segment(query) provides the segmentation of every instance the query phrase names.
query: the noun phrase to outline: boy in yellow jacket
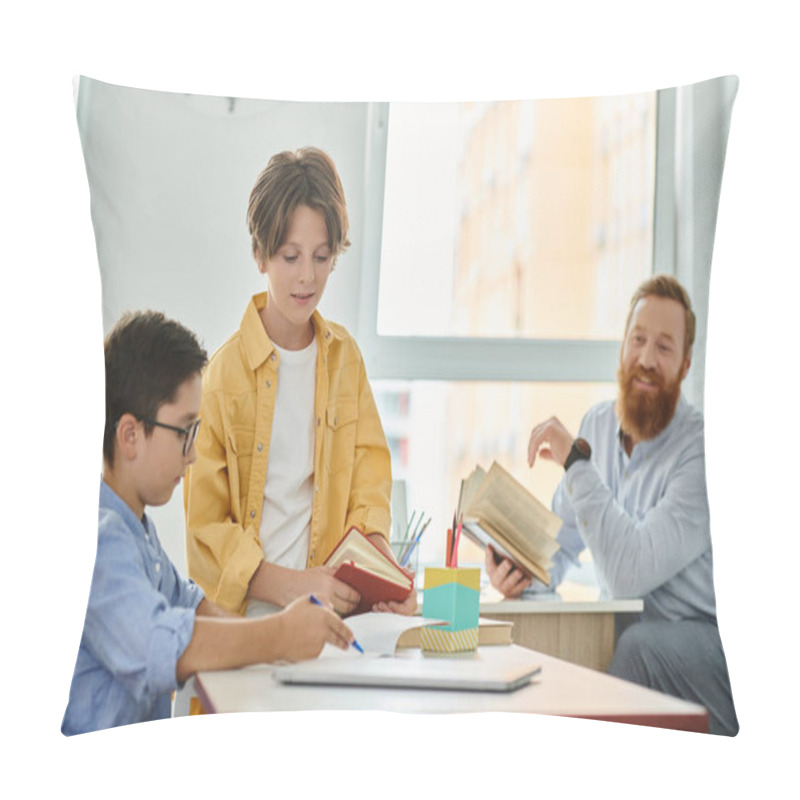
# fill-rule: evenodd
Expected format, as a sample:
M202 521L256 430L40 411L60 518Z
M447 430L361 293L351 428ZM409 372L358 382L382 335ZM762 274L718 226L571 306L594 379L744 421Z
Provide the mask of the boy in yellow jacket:
M352 612L360 599L357 592L334 577L324 561L351 525L368 535L389 557L391 474L390 455L358 346L345 329L324 319L316 309L338 256L348 247L348 221L342 183L329 156L313 147L274 155L258 178L249 199L248 220L254 258L269 290L250 299L239 329L213 356L205 372L201 412L204 422L197 441L198 457L184 486L189 574L224 608L257 616L288 604L297 596L311 592L328 601L341 614ZM414 591L404 604L379 604L376 609L410 614L417 605Z

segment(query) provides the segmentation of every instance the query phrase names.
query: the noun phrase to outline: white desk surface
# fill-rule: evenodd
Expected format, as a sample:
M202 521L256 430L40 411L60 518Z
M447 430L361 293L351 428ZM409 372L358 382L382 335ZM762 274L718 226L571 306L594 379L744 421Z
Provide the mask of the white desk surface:
M325 686L298 686L281 684L272 677L272 667L263 665L236 670L199 673L195 678L195 688L207 711L219 713L255 711L340 710L377 710L422 713L519 712L623 722L698 731L707 731L707 712L701 707L541 653L537 653L543 669L527 686L509 693L497 693L466 691ZM501 659L518 647L498 645L480 648L481 656ZM398 651L396 658L413 659L426 658L419 649Z
M515 599L507 599L491 585L484 586L481 591L480 610L482 614L521 614L578 613L640 613L643 609L643 602L641 598L625 599L598 599L599 589L595 586L587 586L567 581L561 584L556 592L546 592L531 594Z
M640 613L643 609L643 601L639 599L581 600L574 600L562 599L547 594L537 597L514 599L505 599L501 596L487 595L481 597L480 608L480 614L536 614L557 613L561 614L576 613Z

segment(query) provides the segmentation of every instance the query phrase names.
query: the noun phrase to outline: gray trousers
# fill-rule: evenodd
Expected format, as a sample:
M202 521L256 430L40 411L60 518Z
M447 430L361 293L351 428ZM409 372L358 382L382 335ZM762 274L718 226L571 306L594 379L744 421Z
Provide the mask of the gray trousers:
M609 674L704 706L709 712L709 733L735 736L739 728L733 703L727 667L720 637L716 625L702 621L671 621L636 622L624 630L617 643Z

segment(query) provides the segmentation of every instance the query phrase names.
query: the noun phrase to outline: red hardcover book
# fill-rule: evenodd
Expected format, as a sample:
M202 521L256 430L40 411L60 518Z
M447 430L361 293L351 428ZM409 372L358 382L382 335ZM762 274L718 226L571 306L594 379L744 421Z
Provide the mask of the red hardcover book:
M334 549L324 564L335 568L334 576L359 592L362 598L353 613L362 613L370 611L375 603L390 601L403 602L408 596L413 588L413 577L384 553L367 537L353 526L348 531Z

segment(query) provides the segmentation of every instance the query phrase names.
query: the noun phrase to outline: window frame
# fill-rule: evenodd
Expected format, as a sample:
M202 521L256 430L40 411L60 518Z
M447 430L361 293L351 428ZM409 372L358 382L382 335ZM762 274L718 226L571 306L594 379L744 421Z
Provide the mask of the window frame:
M367 115L363 247L360 277L357 337L363 352L368 373L372 379L557 382L607 382L615 380L621 340L450 337L432 336L391 336L378 334L378 307L385 179L390 103L369 103ZM652 270L674 273L675 190L674 181L674 94L657 91L656 96L656 138Z

